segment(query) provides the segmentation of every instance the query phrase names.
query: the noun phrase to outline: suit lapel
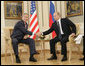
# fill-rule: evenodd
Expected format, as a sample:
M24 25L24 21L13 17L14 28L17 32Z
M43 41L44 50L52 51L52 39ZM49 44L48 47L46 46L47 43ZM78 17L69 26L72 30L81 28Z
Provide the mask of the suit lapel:
M28 24L26 22L26 29L28 29Z
M57 26L58 28L56 20L55 22L55 26Z
M23 24L25 28L28 29L28 24L26 23L26 25L25 24L24 21L22 20ZM25 26L26 26L26 27Z
M62 29L64 24L62 23L64 23L63 20L64 19L61 19L61 23Z

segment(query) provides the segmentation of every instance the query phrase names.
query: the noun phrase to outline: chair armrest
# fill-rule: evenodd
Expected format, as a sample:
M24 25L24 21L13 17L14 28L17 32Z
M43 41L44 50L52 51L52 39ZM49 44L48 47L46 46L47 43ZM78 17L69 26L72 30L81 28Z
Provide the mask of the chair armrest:
M76 42L74 40L74 36L73 38L70 34L69 38L69 42L72 43Z
M9 40L11 41L11 38L7 38L4 34L3 36L6 41L10 41Z

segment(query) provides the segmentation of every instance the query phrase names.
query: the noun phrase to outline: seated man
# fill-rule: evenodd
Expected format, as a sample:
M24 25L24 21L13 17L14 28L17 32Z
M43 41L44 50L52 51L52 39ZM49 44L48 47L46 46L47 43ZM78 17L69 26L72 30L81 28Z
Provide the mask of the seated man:
M50 40L50 53L53 55L49 58L47 59L49 60L53 60L57 59L56 53L55 50L55 44L60 41L61 43L61 53L63 56L62 60L60 61L66 61L67 59L67 49L66 44L68 40L69 35L72 35L74 37L76 34L76 27L74 23L68 19L66 18L61 18L60 14L58 13L60 12L56 12L55 14L54 12L54 16L53 14L55 22L53 23L50 29L44 32L40 33L40 34L44 36L45 35L47 35L54 31L56 31L54 32L58 35L56 37ZM70 28L71 26L72 30Z
M23 19L18 22L17 23L14 27L14 28L13 32L11 36L13 48L16 58L16 62L18 63L22 63L21 62L18 55L18 44L20 43L24 43L28 45L29 45L30 49L30 56L29 61L37 62L37 60L32 56L35 54L37 54L35 47L35 43L33 39L29 38L26 38L26 35L30 35L35 34L27 30L28 28L28 24L26 23L28 20L28 14L26 13L24 13L22 17L22 18Z

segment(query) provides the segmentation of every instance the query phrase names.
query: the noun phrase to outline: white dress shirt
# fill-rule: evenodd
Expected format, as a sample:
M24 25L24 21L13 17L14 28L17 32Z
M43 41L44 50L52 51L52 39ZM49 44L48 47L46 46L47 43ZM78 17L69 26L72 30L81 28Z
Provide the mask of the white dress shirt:
M58 20L61 33L61 34L65 34L64 33L62 29L61 23L61 19Z

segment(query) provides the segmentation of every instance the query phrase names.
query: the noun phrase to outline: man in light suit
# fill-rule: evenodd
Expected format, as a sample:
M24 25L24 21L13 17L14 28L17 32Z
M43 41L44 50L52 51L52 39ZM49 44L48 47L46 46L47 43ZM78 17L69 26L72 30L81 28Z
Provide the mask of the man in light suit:
M46 31L41 33L40 31L40 35L44 35L42 36L50 34L51 32L56 31L54 32L58 35L56 37L50 40L50 53L53 55L49 58L48 59L48 60L52 60L57 59L55 48L55 44L60 41L61 43L61 53L63 56L62 60L60 61L66 61L67 59L67 49L66 44L68 40L69 35L73 34L71 35L74 36L75 36L76 32L76 26L71 22L73 21L71 21L67 18L61 18L60 14L58 13L60 12L56 12L55 14L54 12L54 16L53 14L55 21L52 25L50 29ZM71 26L72 29L70 29Z
M30 56L29 61L37 62L37 61L34 57L33 58L34 54L38 54L38 52L36 52L35 45L35 41L31 38L27 38L26 35L31 35L35 34L30 31L28 31L28 24L26 23L28 20L28 14L26 13L24 13L22 17L22 20L18 21L14 27L14 28L13 32L11 36L13 48L15 55L16 59L16 63L21 63L21 62L18 55L18 44L20 43L24 43L28 45L29 45L30 49ZM36 35L37 35L37 34L36 33Z

